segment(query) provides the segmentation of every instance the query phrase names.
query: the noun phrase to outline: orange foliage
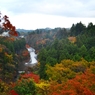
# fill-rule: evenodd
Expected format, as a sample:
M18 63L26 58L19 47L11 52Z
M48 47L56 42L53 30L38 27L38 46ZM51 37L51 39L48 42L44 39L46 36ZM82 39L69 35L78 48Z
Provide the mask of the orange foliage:
M31 72L32 73L26 74L21 75L21 79L26 79L30 78L34 79L34 82L38 83L40 78L39 75L37 75Z
M0 27L4 29L5 30L9 30L9 34L13 36L18 36L18 32L17 34L15 26L13 26L10 22L8 18L9 18L9 17L5 15L5 17L4 15L2 19L1 16L1 12L0 15ZM4 21L1 25L2 20L4 20Z
M76 37L69 37L68 39L73 43L77 42L76 41Z
M95 95L95 74L92 74L89 70L84 73L85 74L77 75L74 79L68 80L65 84L64 82L60 84L59 84L56 82L51 82L50 91L49 95Z

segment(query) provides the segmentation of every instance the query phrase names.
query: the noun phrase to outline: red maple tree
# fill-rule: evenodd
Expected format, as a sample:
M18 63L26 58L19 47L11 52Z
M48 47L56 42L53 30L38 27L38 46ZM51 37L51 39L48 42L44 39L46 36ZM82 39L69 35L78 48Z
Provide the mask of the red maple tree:
M1 28L6 31L9 30L9 34L13 36L18 36L18 32L17 34L16 30L15 26L14 26L10 23L9 18L7 15L5 15L2 17L1 11L0 13L0 28Z
M34 79L34 82L38 83L40 79L39 75L35 74L31 72L32 73L26 74L21 75L21 78L24 79L28 79L29 78Z

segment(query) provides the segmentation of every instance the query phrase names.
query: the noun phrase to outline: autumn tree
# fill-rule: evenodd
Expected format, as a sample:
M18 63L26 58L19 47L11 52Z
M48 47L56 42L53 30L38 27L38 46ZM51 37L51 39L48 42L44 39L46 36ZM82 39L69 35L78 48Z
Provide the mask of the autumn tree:
M69 66L70 66L72 61L68 60L67 61L62 61L60 64L57 64L56 65L52 67L52 66L46 65L47 66L47 69L46 72L50 80L54 80L58 82L61 83L62 81L65 81L69 79L71 79L75 77L75 72L71 70ZM68 63L68 64L66 64L66 63ZM65 63L65 62L67 62ZM68 65L66 66L66 65ZM65 65L66 64L66 65Z
M9 17L6 15L2 16L1 11L0 13L0 33L7 32L9 31L9 34L13 36L18 36L18 33L16 31L15 25L14 27L9 20Z
M67 81L68 82L62 82L61 84L57 82L53 81L50 82L49 94L46 95L95 95L95 83L94 78L95 80L95 74L93 74L88 70L84 73L86 74L80 74L76 75L76 77Z

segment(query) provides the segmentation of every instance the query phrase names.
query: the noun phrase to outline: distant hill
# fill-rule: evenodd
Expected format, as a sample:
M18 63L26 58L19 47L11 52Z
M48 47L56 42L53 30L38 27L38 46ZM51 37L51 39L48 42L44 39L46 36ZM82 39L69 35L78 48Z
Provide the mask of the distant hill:
M27 33L26 37L25 35L26 43L28 44L32 47L36 49L38 52L42 47L46 47L44 46L51 44L53 40L54 42L55 39L59 39L66 38L67 37L69 33L69 29L63 28L58 28L60 27L53 29L49 28L41 29L37 29L32 32Z
M21 32L32 32L34 30L30 30L22 29L16 29L16 31Z

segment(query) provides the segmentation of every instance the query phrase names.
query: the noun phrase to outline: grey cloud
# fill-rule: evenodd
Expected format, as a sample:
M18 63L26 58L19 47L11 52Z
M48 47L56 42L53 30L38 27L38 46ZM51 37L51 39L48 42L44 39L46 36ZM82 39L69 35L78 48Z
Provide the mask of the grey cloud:
M30 13L39 13L43 14L56 15L64 16L73 17L95 17L95 6L94 8L95 1L93 0L12 0L14 1L10 0L9 0L10 2L7 1L7 2L0 1L0 6L4 8L6 8L7 11L10 11L14 13L15 14ZM1 7L0 9L2 9Z

